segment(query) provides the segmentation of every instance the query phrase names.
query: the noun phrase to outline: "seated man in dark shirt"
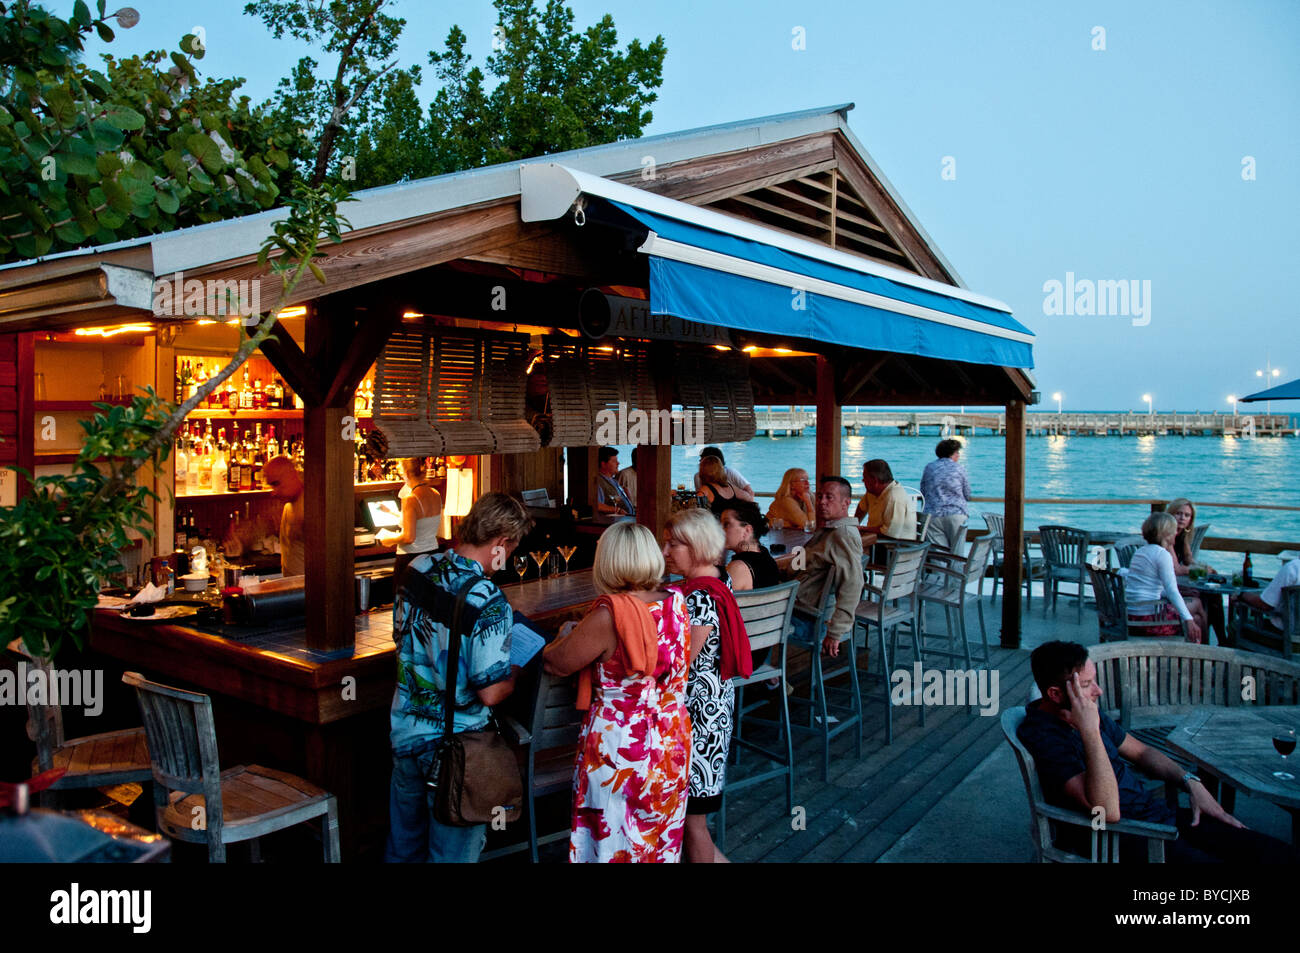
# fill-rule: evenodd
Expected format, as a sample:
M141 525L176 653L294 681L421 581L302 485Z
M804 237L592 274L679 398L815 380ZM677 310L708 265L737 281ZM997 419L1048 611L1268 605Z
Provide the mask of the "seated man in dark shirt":
M1245 861L1295 863L1294 849L1279 840L1248 829L1223 809L1196 776L1117 726L1096 704L1102 693L1096 681L1096 667L1081 644L1056 641L1039 646L1031 655L1032 670L1043 697L1026 706L1026 716L1017 735L1034 758L1045 796L1050 803L1093 815L1095 806L1103 807L1107 823L1130 819L1177 826L1179 837L1165 846L1169 862ZM1188 792L1191 808L1172 809L1162 798L1145 789L1123 758L1152 777L1180 784ZM1120 858L1143 860L1146 851L1121 848ZM1059 848L1081 852L1076 843L1058 843Z

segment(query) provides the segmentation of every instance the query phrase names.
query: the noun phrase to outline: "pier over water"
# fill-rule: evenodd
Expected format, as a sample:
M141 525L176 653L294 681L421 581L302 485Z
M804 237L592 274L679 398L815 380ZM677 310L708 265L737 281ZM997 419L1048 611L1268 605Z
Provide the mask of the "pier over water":
M1033 412L1024 414L1026 435L1123 436L1131 435L1184 436L1300 436L1300 429L1288 414L1092 412ZM864 428L897 428L900 435L936 434L942 436L969 434L979 431L1002 435L1006 432L1006 414L987 412L962 413L928 411L924 412L880 410L864 411L843 408L840 420L846 433L853 434ZM814 409L759 407L755 409L757 434L762 435L796 435L815 427L816 414Z

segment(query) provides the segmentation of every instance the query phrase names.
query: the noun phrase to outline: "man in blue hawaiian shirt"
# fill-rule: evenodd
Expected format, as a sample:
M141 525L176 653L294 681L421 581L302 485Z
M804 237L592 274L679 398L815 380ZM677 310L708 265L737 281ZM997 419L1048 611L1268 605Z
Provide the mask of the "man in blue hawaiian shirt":
M488 493L478 500L460 525L457 543L452 551L420 556L410 564L394 602L393 634L397 647L397 683L390 714L394 766L390 795L390 832L385 859L390 862L476 862L486 837L486 825L452 827L441 824L432 816L433 794L425 780L443 732L450 624L458 590L468 583L471 587L462 614L462 638L456 676L454 732L480 730L488 725L490 708L504 701L514 689L518 668L510 664L511 605L489 577L507 566L511 555L532 525L521 503L502 493Z

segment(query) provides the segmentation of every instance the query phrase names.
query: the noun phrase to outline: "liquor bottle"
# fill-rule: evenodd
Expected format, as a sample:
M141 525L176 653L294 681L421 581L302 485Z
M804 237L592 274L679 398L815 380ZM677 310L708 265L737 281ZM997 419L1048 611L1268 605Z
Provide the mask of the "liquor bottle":
M238 394L234 387L233 376L227 379L224 394L224 408L232 413L239 409Z
M245 429L244 437L240 447L240 454L241 474L240 487L241 491L250 491L255 488L252 480L253 472L251 455L249 451L249 432Z
M263 447L262 426L260 420L256 425L256 433L253 448L253 489L263 489L263 473L266 460Z
M238 492L241 488L242 477L236 438L228 449L227 465L228 475L228 492Z
M190 391L187 397L193 397L206 381L207 377L202 361L196 361L195 364L194 374L191 379Z
M253 409L253 397L251 388L249 384L247 370L244 370L242 382L239 394L239 408L242 410L249 410Z
M213 452L210 439L206 436L203 440L198 473L198 489L202 492L211 492L213 488L212 480L213 476Z
M268 462L280 455L280 446L276 436L276 432L274 424L268 427L268 435L266 443L266 458Z
M179 490L187 486L188 482L189 456L187 446L186 436L183 431L178 437L176 442L175 479L175 486Z
M229 490L227 452L224 446L224 430L219 433L218 445L214 448L210 481L213 492L225 492Z
M267 396L263 389L262 381L259 377L255 382L253 395L254 409L261 410L267 409Z
M1243 586L1248 587L1253 587L1253 572L1250 552L1246 552L1242 567L1242 576Z
M202 452L201 443L196 430L188 433L189 451L189 456L186 486L189 493L197 492L199 486Z

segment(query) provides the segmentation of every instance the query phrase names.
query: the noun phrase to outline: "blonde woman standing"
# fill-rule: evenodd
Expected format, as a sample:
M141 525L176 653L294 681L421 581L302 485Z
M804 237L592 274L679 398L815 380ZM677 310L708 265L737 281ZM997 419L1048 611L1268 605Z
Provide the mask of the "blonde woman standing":
M707 827L707 815L719 810L733 725L734 689L731 679L738 674L747 677L752 671L752 659L747 635L726 573L718 566L723 555L724 533L717 519L705 510L694 508L677 512L667 523L663 555L667 570L685 577L677 585L685 595L691 630L691 664L686 698L692 726L692 751L686 825L686 857L689 862L727 862L713 843Z
M627 520L611 525L598 540L593 569L594 588L602 594L580 623L568 623L543 655L546 672L562 677L580 671L578 708L588 710L575 769L570 849L570 862L677 862L681 858L691 755L691 724L685 701L691 632L682 593L661 586L665 563L651 531Z

